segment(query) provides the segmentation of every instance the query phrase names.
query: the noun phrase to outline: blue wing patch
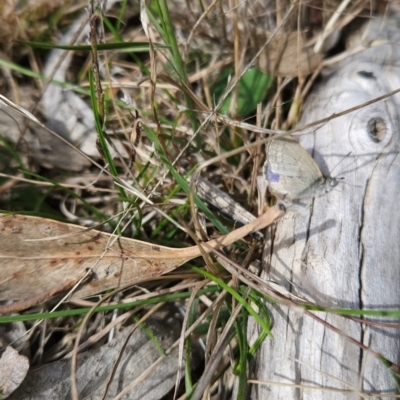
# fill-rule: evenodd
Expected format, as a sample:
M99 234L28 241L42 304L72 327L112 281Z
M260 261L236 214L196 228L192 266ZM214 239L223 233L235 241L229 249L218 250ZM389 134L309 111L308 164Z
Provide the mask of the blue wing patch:
M271 170L269 166L267 168L267 176L269 181L272 182L279 182L280 179L280 175L275 173Z

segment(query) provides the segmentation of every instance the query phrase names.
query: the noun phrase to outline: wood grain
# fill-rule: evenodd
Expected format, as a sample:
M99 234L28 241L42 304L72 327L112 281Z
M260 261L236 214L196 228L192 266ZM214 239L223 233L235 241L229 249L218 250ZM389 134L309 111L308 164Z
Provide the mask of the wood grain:
M325 174L345 177L345 181L327 195L316 199L304 200L290 208L267 239L264 278L272 279L296 295L326 307L361 309L400 309L400 216L398 203L400 198L400 145L399 126L400 95L395 96L338 118L333 118L326 124L299 136L300 142L313 156ZM396 393L396 385L387 368L368 351L363 351L340 334L296 310L275 306L272 311L274 323L274 340L266 340L258 357L257 379L273 383L254 386L252 399L359 399L361 392ZM314 91L306 102L301 126L345 110L389 92L400 87L399 51L400 30L386 18L384 22L378 19L367 24L368 34L362 37L363 43L384 38L380 46L371 47L345 59ZM400 334L398 329L379 326L365 325L331 313L317 313L328 323L397 364L400 362ZM317 390L304 389L290 385L310 385L322 388ZM329 387L340 391L329 391Z

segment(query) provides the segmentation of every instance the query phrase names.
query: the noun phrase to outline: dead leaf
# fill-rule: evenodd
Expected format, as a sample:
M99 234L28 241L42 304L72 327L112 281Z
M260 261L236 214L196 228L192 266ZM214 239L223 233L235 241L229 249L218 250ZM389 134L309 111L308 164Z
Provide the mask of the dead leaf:
M153 318L146 322L146 330L141 327L137 328L131 337L132 327L127 327L117 335L115 339L99 348L79 354L78 358L77 379L79 398L84 399L99 400L104 398L104 393L109 382L111 374L114 373L106 398L110 399L116 396L136 379L160 357L160 348L155 346L155 341L165 351L179 338L180 330L179 322L174 318L164 316L164 319ZM25 380L17 391L13 393L11 399L16 400L29 399L71 399L70 384L71 359L63 359L30 371ZM156 369L133 389L124 399L135 400L154 400L162 398L173 388L178 367L178 349L175 349L160 363ZM199 356L193 360L195 366L198 362ZM149 337L148 330L150 330L155 337ZM114 369L117 363L116 372Z
M10 394L16 390L24 379L29 369L29 362L27 357L21 355L14 349L10 346L8 346L5 351L2 355L0 359L0 394L1 398L6 398L10 396Z
M161 275L173 270L190 260L202 254L198 246L178 249L166 247L92 230L52 220L28 216L2 214L0 218L0 259L2 267L0 269L0 300L16 300L20 302L12 304L20 310L28 308L72 287L89 269L93 272L90 280L79 287L72 297L83 298L113 288L136 284ZM276 220L283 212L276 205L262 216L248 224L218 239L207 242L208 246L217 249L232 243L252 232L262 229ZM17 309L8 309L1 305L0 313L8 313ZM210 252L210 248L203 247L205 252Z
M67 145L43 127L39 121L23 107L19 106L0 95L0 123L1 129L0 136L14 145L18 145L17 149L20 154L26 154L33 158L39 164L46 167L55 167L73 171L80 171L91 164L85 157L77 152L74 148ZM20 89L23 94L25 103L32 103L33 100L29 101L32 91L25 87ZM66 136L61 125L59 127L53 126L54 130L61 134L61 136ZM26 130L22 130L27 120L31 121Z
M312 47L306 47L302 35L297 32L291 32L289 33L277 34L273 36L263 52L260 56L258 62L258 67L264 72L271 74L272 76L287 77L307 76L313 73L322 63L322 55L314 53ZM257 30L256 36L253 37L255 49L260 48L260 44L269 38L270 34L266 34Z

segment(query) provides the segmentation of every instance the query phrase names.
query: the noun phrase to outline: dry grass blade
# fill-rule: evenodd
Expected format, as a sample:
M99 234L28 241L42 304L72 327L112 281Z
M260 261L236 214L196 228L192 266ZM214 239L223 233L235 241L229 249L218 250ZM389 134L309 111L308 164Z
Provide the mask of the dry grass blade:
M175 381L175 398L283 398L347 396L393 396L399 391L398 284L398 258L396 211L399 142L396 127L399 107L398 62L400 8L397 1L323 0L319 2L146 0L66 2L9 2L0 9L0 88L0 315L6 331L15 331L16 321L24 320L10 339L0 331L0 344L18 343L16 350L29 349L31 370L17 391L33 398L126 398L151 398L172 398ZM277 207L253 222L273 201L260 172L269 154L263 150L268 142L287 135L296 136L301 146L311 152L325 174L351 149L353 161L342 165L347 182L327 197L294 204L272 229L265 230L265 243L255 240L229 244L272 223L281 214ZM130 351L133 343L148 336L144 343L160 342L164 351L144 354ZM53 379L62 391L48 391ZM259 271L247 267L261 259ZM198 338L206 343L195 353ZM249 383L249 371L259 384ZM89 354L94 356L90 362L81 362ZM234 230L238 220L246 227ZM29 308L23 315L8 315ZM158 308L158 316L147 318ZM52 220L26 216L46 216ZM70 354L71 360L58 360Z

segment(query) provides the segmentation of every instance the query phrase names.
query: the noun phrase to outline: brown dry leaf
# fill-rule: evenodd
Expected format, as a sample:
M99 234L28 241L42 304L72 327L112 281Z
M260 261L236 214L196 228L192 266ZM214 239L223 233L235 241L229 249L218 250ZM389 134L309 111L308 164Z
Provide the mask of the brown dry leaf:
M321 54L314 53L312 48L305 47L302 35L297 32L290 32L292 33L277 34L271 39L265 50L259 57L258 66L262 71L271 74L272 76L287 77L306 76L312 74L321 64L323 58ZM254 40L264 42L266 37L264 31ZM255 43L256 48L260 48L259 43Z
M0 218L0 300L16 300L20 301L7 306L0 306L0 313L22 310L47 299L62 291L69 289L81 279L89 268L93 271L91 279L79 287L73 296L81 298L113 288L135 284L156 277L173 270L188 261L201 255L200 248L196 246L180 249L170 248L87 229L81 227L52 220L28 216L2 214ZM213 248L221 248L255 231L262 229L276 220L283 213L276 205L259 218L221 238L207 242ZM204 251L210 252L204 246Z

